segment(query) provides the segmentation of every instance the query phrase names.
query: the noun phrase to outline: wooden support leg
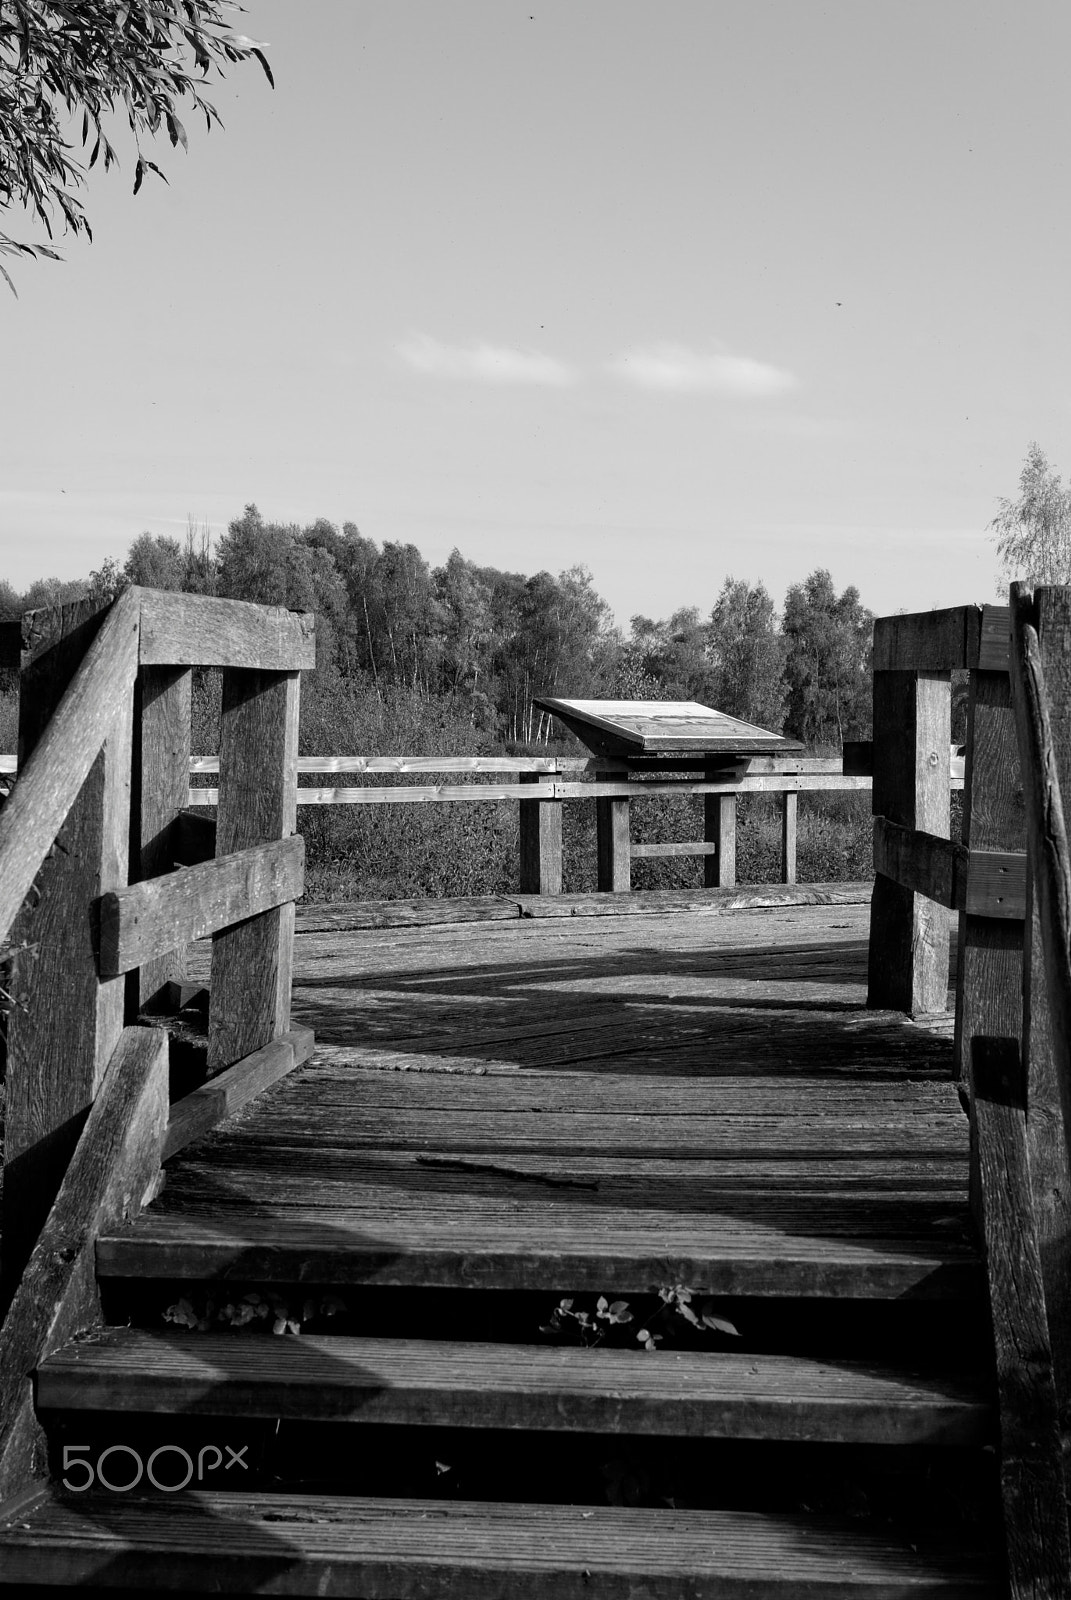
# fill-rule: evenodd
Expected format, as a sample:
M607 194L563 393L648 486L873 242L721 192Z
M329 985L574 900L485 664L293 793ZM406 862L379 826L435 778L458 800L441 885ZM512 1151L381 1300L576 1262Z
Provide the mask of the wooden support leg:
M782 796L782 882L786 884L795 884L797 880L797 836L798 794L793 791L785 791Z
M139 674L137 697L139 715L135 716L134 785L131 824L131 876L136 882L172 871L176 861L177 819L187 805L191 732L191 669L175 667L144 667ZM146 963L137 974L136 1008L147 1011L166 1003L167 985L185 976L185 949L179 949Z
M562 802L551 800L521 800L519 804L519 823L520 893L559 895L562 891ZM522 784L538 782L542 774L523 773L520 780Z
M11 942L28 948L15 959L14 986L22 1001L9 1015L0 1300L9 1298L56 1195L103 1074L124 1026L124 978L98 979L92 906L102 891L125 886L128 872L133 686L138 640L131 636L128 693L119 696L110 732L12 928ZM34 614L24 652L20 697L19 761L24 766L105 615L84 602Z
M598 861L598 874L597 887L600 892L628 893L631 887L630 861L629 798L598 798L596 802L596 818Z
M704 842L715 844L715 854L704 856L704 886L730 888L736 885L736 795L715 794L704 796Z
M293 834L296 828L296 772L299 693L299 674L234 670L224 673L221 722L217 854L222 855ZM289 1030L294 907L291 903L261 914L214 936L207 1067L210 1077Z
M951 716L950 673L930 674L907 671L877 671L874 675L874 734L873 813L902 826L949 838L950 822L948 768ZM950 924L946 909L900 885L878 872L872 897L869 952L868 1007L897 1009L913 1015L944 1011L947 1005Z

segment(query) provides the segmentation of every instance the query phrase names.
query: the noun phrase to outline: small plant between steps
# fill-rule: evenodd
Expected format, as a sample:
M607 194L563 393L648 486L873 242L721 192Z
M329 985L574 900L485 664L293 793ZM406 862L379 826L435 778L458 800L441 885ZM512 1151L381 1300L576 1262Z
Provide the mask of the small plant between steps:
M235 1330L270 1331L273 1335L300 1334L303 1326L333 1317L346 1309L345 1301L334 1295L304 1298L301 1302L285 1300L276 1293L249 1292L235 1299L219 1303L210 1298L198 1298L203 1309L198 1310L192 1298L183 1297L165 1309L162 1316L165 1321L192 1331L205 1332L217 1327L229 1327Z
M601 1294L595 1301L593 1311L577 1308L575 1297L562 1298L546 1322L539 1327L544 1335L562 1334L566 1340L590 1347L605 1344L619 1328L630 1327L630 1337L613 1341L618 1344L631 1341L631 1326L640 1321L635 1337L647 1351L653 1351L668 1339L674 1344L674 1333L682 1330L672 1320L674 1313L699 1332L704 1330L735 1338L740 1338L739 1331L731 1321L716 1314L715 1300L705 1296L698 1298L695 1291L680 1283L661 1287L651 1312L641 1319L632 1309L630 1301L620 1300L609 1302Z

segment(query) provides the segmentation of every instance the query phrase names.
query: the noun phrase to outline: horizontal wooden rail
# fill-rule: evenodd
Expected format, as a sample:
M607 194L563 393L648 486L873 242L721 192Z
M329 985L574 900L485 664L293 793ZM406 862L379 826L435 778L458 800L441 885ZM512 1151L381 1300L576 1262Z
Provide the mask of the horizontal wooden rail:
M100 968L103 975L112 976L132 970L172 950L302 896L304 880L304 841L298 834L177 870L102 896L100 910Z
M313 1030L306 1027L297 1027L286 1032L255 1052L237 1062L172 1105L163 1145L162 1159L167 1160L194 1140L201 1137L272 1084L311 1057L315 1046Z
M932 673L967 669L1007 672L1009 661L1010 613L1007 606L983 605L877 618L874 626L873 671L915 670Z
M123 594L108 613L0 814L0 938L6 937L43 861L90 771L117 715L132 694L137 670L140 607L137 599Z
M735 782L711 782L685 779L669 782L651 780L608 782L578 782L549 780L532 784L423 785L382 787L372 786L337 788L297 788L297 805L428 803L512 800L595 800L605 798L639 800L685 795L812 792L870 790L870 779L830 774L799 776L784 774L747 775ZM190 788L189 805L197 807L214 806L219 799L216 788Z
M711 842L685 841L672 843L631 843L630 848L631 857L639 859L709 855L718 855L718 844Z
M270 671L295 671L315 667L314 615L230 599L136 588L125 591L141 605L141 665L209 666Z
M623 764L598 757L466 756L338 756L298 756L297 773L475 773L512 772L542 774L621 773ZM776 774L814 776L842 774L842 759L834 757L802 757L756 756L747 760L748 775ZM189 765L190 773L213 774L219 771L219 758L214 756L192 756ZM680 763L670 759L658 765L657 771L685 771L696 766L705 767L707 763L681 758ZM14 757L0 757L0 771L15 771ZM655 770L655 764L644 763L643 773Z
M874 866L883 876L952 910L965 911L972 915L1021 920L1026 916L1026 857L1022 852L972 851L965 846L920 830L912 830L879 817L874 819Z

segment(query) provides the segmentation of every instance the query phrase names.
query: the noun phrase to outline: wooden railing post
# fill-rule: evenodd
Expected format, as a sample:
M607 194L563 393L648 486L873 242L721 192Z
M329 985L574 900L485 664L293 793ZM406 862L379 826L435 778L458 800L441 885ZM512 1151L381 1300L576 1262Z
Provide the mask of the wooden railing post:
M782 864L781 881L785 884L795 884L797 880L797 841L798 793L786 790L782 795L781 801L782 811Z
M948 776L951 716L951 673L898 670L874 671L872 813L897 825L948 838L950 830L949 780ZM946 1009L949 967L949 921L947 911L927 897L901 885L878 871L872 896L867 1005L873 1008L889 1008L916 1014L939 1012Z
M216 851L219 856L292 835L296 830L296 812L299 673L237 669L224 672L220 740L220 769ZM213 937L207 1071L211 1076L265 1046L289 1028L294 909L292 902L262 913Z
M1004 852L1025 851L1025 821L1017 735L1012 707L1010 680L1006 663L1001 670L972 669L970 674L962 839L973 855L985 851ZM1011 918L963 913L959 920L955 1040L955 1073L965 1086L969 1081L971 1041L976 1035L1022 1039L1023 921Z
M3 1300L10 1296L55 1198L99 1083L124 1026L124 978L100 979L97 971L95 909L100 893L126 884L128 874L133 697L138 645L137 608L126 605L118 616L109 719L103 745L10 931L13 944L27 946L15 960L16 1006L9 1017L2 1241ZM19 764L23 768L109 611L83 602L26 615L20 691Z
M596 798L597 870L597 887L600 892L628 893L631 887L630 800L626 797L611 796ZM610 781L621 781L627 778L627 772L616 773L608 771L599 775Z
M184 667L143 667L138 678L134 735L134 787L131 822L131 879L138 882L170 872L175 864L177 820L187 805L191 738L191 669ZM137 1005L140 1010L158 1009L166 985L185 976L185 951L181 949L147 962L138 973Z
M562 802L558 800L520 800L519 805L519 872L521 893L548 895L559 895L562 891ZM520 773L520 783L540 783L544 773Z
M716 845L715 853L704 857L704 887L730 888L736 886L736 796L729 794L704 795L704 842ZM724 774L715 769L706 773L707 781L715 781Z
M1048 992L1038 900L1034 891L1035 865L1031 849L1027 876L1028 892L1023 981L1024 997L1023 1040L1027 1074L1027 1145L1034 1207L1058 1396L1065 1427L1071 1405L1071 1173L1059 1075L1071 1071L1071 1064L1057 1047L1052 1006ZM1071 798L1071 588L1040 588L1035 592L1036 624L1044 677L1056 775L1065 806Z

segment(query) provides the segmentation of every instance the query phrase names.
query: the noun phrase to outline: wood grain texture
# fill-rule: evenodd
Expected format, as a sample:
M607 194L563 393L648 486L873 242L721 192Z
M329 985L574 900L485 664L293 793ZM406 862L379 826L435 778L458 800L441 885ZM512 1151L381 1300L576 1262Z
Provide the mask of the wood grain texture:
M704 859L704 887L730 889L736 884L736 828L737 820L735 795L707 795L704 800L704 840L715 846L715 854Z
M1009 1583L1012 1599L1071 1597L1071 1556L1057 1408L1040 1255L1034 1224L1025 1127L1025 1083L1017 1039L972 1037L971 1074L980 1206L996 1364L1001 1445L1000 1464Z
M53 1204L0 1331L0 1501L21 1491L45 1472L45 1441L33 1421L32 1374L42 1359L99 1318L93 1254L97 1232L136 1215L158 1177L168 1100L166 1035L155 1029L129 1028L122 1033Z
M979 634L977 662L968 662L969 666L977 666L977 670L1007 673L1009 669L1011 622L1009 606L1003 605L987 605L982 607L981 621Z
M562 890L562 812L560 802L521 800L519 807L519 885L522 893L537 894L560 894Z
M44 1499L20 1509L0 1526L0 1546L10 1582L97 1583L103 1570L114 1585L154 1590L165 1573L169 1586L180 1589L426 1600L586 1600L592 1593L609 1600L755 1600L762 1595L791 1595L801 1600L905 1600L997 1600L1002 1591L988 1555L949 1541L901 1537L870 1523L748 1512L444 1502L190 1493L181 1496Z
M951 827L947 767L951 722L950 677L941 672L876 671L874 675L874 756L873 807L875 814L902 828L947 838ZM949 923L945 909L927 897L897 883L877 869L871 915L868 1004L879 1008L892 1006L914 1015L943 1011L946 1004L949 958Z
M600 893L627 894L631 887L630 864L630 837L629 798L619 797L613 798L597 798L596 803L597 885Z
M277 672L292 672L315 667L315 623L313 615L236 600L133 588L127 592L140 604L141 628L140 662L144 666L209 666Z
M131 880L138 882L169 873L175 864L177 820L186 804L190 758L192 670L178 667L141 667L136 684L131 815ZM182 979L186 949L178 944L142 963L137 981L139 1010L152 1007L169 981Z
M783 883L789 885L795 884L797 880L797 849L798 797L792 793L785 793L782 798L782 832L781 875Z
M38 1405L46 1409L279 1417L353 1422L673 1435L691 1437L976 1446L989 1442L992 1430L991 1406L977 1387L939 1372L900 1371L875 1364L729 1352L676 1352L672 1360L651 1361L645 1351L388 1339L329 1337L237 1341L226 1336L188 1339L118 1327L48 1358L38 1377Z
M900 887L931 899L948 908L957 908L965 904L967 879L970 856L965 846L952 843L949 839L895 823L881 815L874 818L874 869Z
M162 1159L168 1159L210 1130L310 1057L314 1048L314 1035L312 1029L301 1027L290 1030L173 1104L168 1121Z
M980 634L981 614L977 605L921 613L881 617L874 623L873 668L874 672L895 671L917 671L943 673L975 665Z
M124 979L98 976L96 901L101 892L126 884L129 850L132 719L138 611L123 598L108 612L79 665L59 638L32 653L20 706L27 763L0 820L0 833L9 848L0 852L7 870L0 896L35 878L33 892L14 922L15 984L22 1001L8 1020L2 1259L3 1298L10 1295L47 1215L124 1022ZM33 859L50 844L41 828L55 832L55 843L43 862ZM85 624L77 611L63 614L79 629Z
M1027 1140L1035 1215L1062 1428L1067 1429L1071 1402L1071 1166L1067 1137L1071 1126L1067 1077L1068 1043L1071 1038L1071 1004L1067 977L1071 948L1067 930L1071 911L1071 869L1062 796L1071 793L1071 598L1067 589L1041 588L1033 597L1023 585L1012 585L1013 644L1011 682L1016 713L1025 793L1029 859L1036 883L1026 924L1027 945L1024 958L1024 1049L1028 1078Z
M630 848L632 857L638 859L651 859L693 856L717 856L719 846L714 842L683 841L672 843L633 843Z
M299 679L296 673L227 672L224 677L221 722L221 796L217 822L217 851L222 856L295 833L296 762L298 729ZM288 1031L294 909L286 904L214 936L207 1064L211 1076Z
M186 944L299 898L304 886L304 840L295 835L210 860L195 867L183 868L102 896L100 910L100 966L102 974L111 976L141 967Z
M1025 816L1017 737L1008 672L978 671L971 674L968 708L967 768L962 828L963 842L973 851L1022 852L1025 848ZM965 913L960 917L956 1022L956 1074L965 1085L969 1083L970 1040L976 1035L1022 1038L1023 925L1014 920Z

